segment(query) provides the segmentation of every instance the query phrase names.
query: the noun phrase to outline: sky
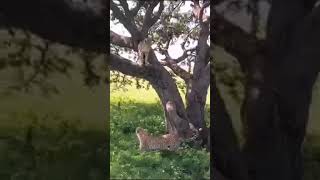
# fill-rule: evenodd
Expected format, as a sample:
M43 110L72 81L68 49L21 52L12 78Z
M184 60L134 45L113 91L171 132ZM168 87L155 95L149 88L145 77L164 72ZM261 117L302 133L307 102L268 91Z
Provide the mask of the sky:
M183 51L180 45L182 41L182 39L174 39L174 43L173 44L169 46L168 51L169 55L173 58L175 59L179 57L183 54ZM115 24L115 22L114 21L110 21L110 29L116 33L121 35L131 37L130 33L129 33L121 23ZM191 16L191 13L192 9L190 5L191 3L191 1L186 1L184 5L182 5L180 9L180 13L187 13L189 12ZM125 58L127 58L133 60L132 57L132 55L127 53L121 53L119 54ZM186 47L186 49L189 49L194 47L197 45L197 41L192 41L194 42L191 42L189 47ZM155 53L158 59L164 59L165 56L155 51ZM133 1L128 1L129 9L133 7L134 7L134 5ZM210 8L206 8L206 10L205 14L208 15L210 14ZM157 11L159 7L159 5L155 7L154 11ZM190 24L194 26L196 24ZM152 46L153 48L156 46Z

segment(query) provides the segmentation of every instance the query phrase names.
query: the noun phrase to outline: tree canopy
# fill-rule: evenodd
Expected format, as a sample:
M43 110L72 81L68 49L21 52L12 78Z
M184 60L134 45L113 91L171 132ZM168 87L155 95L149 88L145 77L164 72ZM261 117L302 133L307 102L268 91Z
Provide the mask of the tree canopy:
M209 36L210 32L209 25L209 16L204 13L205 9L210 4L197 1L188 2L160 1L145 2L141 1L111 1L111 21L114 24L120 23L128 31L127 36L121 35L111 28L110 38L111 42L110 69L135 77L148 81L157 93L163 106L165 113L168 131L178 131L183 136L188 126L188 122L192 123L198 128L202 128L206 129L206 125L204 117L204 108L207 96L207 92L210 82L210 55ZM135 61L135 55L128 59L120 54L126 52L131 54L137 52L137 46L140 41L149 36L152 40L152 49L151 66L140 67ZM165 107L169 101L173 101L177 107L178 115L182 117L183 122L175 122L169 119L176 119L169 116ZM185 109L175 78L177 77L182 80L183 85L186 89L186 107ZM204 136L205 142L208 136L207 130ZM176 51L181 51L180 56ZM175 47L174 51L169 49ZM189 7L185 6L189 3Z

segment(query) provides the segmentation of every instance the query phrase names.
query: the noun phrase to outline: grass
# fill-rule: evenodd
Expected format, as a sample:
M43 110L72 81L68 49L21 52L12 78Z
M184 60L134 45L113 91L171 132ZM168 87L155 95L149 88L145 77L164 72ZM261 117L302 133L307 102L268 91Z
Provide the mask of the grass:
M319 174L320 168L320 136L318 135L314 135L310 134L306 136L305 143L303 151L304 151L304 180L316 180L320 179L320 172Z
M160 134L164 133L165 127L162 108L155 92L151 90L140 89L138 90L132 87L128 87L128 91L115 91L111 93L111 104L110 135L110 153L111 157L110 166L110 175L112 179L192 179L209 179L210 176L209 165L210 154L204 150L188 148L182 149L176 152L145 152L143 153L138 150L138 141L135 132L135 128L139 126L148 129L148 131L154 134Z
M106 86L102 84L91 89L83 85L83 78L79 67L70 72L71 77L69 78L59 74L54 74L49 77L49 81L56 85L61 94L46 97L37 92L26 93L20 92L12 92L8 94L2 93L3 83L13 78L14 74L10 73L6 70L1 71L0 85L0 163L0 180L16 180L20 179L31 180L68 180L72 179L83 180L102 180L106 179L107 173L107 165L108 153L106 147L108 142L106 128L107 121L106 107L107 95ZM79 62L79 59L74 59L75 62Z
M110 90L111 88L111 97L110 102L113 103L117 103L117 102L122 100L127 101L125 100L129 98L132 102L144 103L148 104L152 104L160 102L159 98L157 95L157 94L153 88L147 89L144 88L138 89L136 87L127 85L128 86L123 87L123 89L116 89L115 86L111 85ZM209 107L210 104L210 87L209 87L207 96L206 103ZM186 97L185 96L182 89L179 90L182 97ZM140 83L143 85L145 85L145 83ZM186 99L182 98L184 102L184 100Z
M100 180L105 179L106 173L106 153L106 143L105 132L89 129L80 125L79 121L67 119L55 114L47 114L44 116L40 116L36 113L32 111L24 111L26 112L12 113L8 119L17 122L21 122L19 127L6 128L5 131L1 131L0 136L0 179L29 179L35 180L39 179L56 180L81 179L85 180L92 179ZM47 121L52 122L48 127Z

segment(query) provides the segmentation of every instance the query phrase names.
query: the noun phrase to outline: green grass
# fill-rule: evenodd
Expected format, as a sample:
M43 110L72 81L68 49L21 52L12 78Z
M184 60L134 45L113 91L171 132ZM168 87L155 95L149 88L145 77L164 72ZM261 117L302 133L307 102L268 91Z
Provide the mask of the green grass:
M148 129L148 131L154 134L162 134L165 130L164 118L162 108L155 92L152 90L137 89L128 87L129 90L125 92L120 90L111 93L111 108L110 131L110 153L111 157L110 168L111 172L110 173L112 179L192 179L209 179L210 175L209 169L210 155L205 150L188 148L182 149L176 152L140 152L138 149L138 140L135 134L135 128L139 126Z
M81 66L80 60L74 57L74 61L77 67L70 72L70 78L64 76L59 74L52 74L48 80L57 86L61 93L50 97L42 96L39 92L35 91L29 93L19 92L3 93L4 86L5 82L10 81L14 82L14 78L15 74L6 69L0 72L0 141L0 180L16 180L20 179L31 180L68 180L72 179L83 180L102 180L106 179L107 173L107 155L109 155L106 148L108 142L106 129L107 119L106 106L107 96L106 85L102 84L91 89L83 85L83 77L78 66ZM31 136L31 140L27 140L27 133L31 126L33 130Z
M318 135L312 135L310 134L306 136L306 138L304 148L304 180L316 180L320 179L320 172L319 174L320 168L320 136Z
M17 126L9 128L5 128L0 134L0 179L26 179L35 180L39 179L56 180L56 179L63 180L73 179L84 180L92 179L101 180L105 179L106 173L106 143L105 132L93 130L80 125L79 120L66 119L62 116L55 114L48 114L41 116L32 111L24 111L26 112L12 113L7 121L20 122L20 127ZM48 125L47 121L52 122Z
M145 103L146 104L151 104L159 102L159 99L154 89L150 88L149 90L142 88L144 89L138 89L134 87L130 86L126 86L126 88L125 90L119 89L121 90L115 90L112 86L111 89L111 94L110 99L111 97L110 103L113 104L123 100L124 102L128 97L133 102Z
M122 99L125 100L129 98L131 101L135 102L151 104L160 102L160 100L157 94L153 88L149 88L148 90L144 88L138 89L136 87L127 85L122 89L116 89L114 85L111 84L111 88L110 86L111 92L111 103L115 103ZM207 106L208 105L210 105L210 89L209 87L206 101ZM182 90L179 90L182 97L185 97L185 95ZM186 99L182 98L183 101ZM146 84L144 83L143 83L144 85Z

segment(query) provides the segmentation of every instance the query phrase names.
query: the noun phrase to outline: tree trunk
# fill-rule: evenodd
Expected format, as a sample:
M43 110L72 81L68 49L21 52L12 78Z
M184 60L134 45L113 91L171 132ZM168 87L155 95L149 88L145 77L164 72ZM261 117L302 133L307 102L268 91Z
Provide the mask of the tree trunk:
M228 179L221 174L216 168L212 168L212 171L211 171L213 174L213 178L214 176L213 180L231 180L229 179Z
M266 40L260 40L241 29L213 10L216 17L214 21L215 33L214 43L223 47L229 53L236 57L247 76L245 87L245 98L241 110L241 114L245 129L244 128L245 143L242 150L246 158L248 167L249 179L256 180L272 179L273 180L301 180L303 175L302 156L301 150L306 128L313 84L320 69L320 63L319 59L320 55L319 46L320 37L319 33L320 27L320 6L313 9L314 4L316 0L283 0L279 1L272 1L272 6L269 14ZM228 141L227 137L219 136L223 141ZM266 45L268 46L261 51L258 49ZM235 173L229 171L230 175Z
M203 145L208 143L209 131L206 126L205 119L205 107L207 95L208 88L210 84L210 73L211 67L209 62L210 60L210 48L207 44L207 40L210 33L209 28L209 22L200 22L200 28L201 26L199 37L196 53L195 62L193 70L193 75L188 84L188 89L186 97L186 101L187 107L186 106L188 116L192 124L198 129L202 128L202 131L200 133L201 139L203 139Z
M149 81L161 100L165 116L167 129L168 133L173 133L177 132L180 136L186 138L190 135L190 131L189 122L193 123L188 115L180 94L177 87L175 82L168 71L157 61L155 61L156 56L152 52L151 57L153 60L153 66L147 72L145 75L145 79ZM170 113L166 107L169 101L173 102L176 108L176 113L179 118L171 117ZM205 100L203 105L202 103L202 108L196 109L191 109L199 114L203 114L204 110ZM206 97L207 87L204 92L202 92L201 97ZM195 122L200 121L204 121L204 115L203 118L198 118ZM209 85L209 81L204 83ZM198 103L196 100L196 102L192 101L191 103ZM202 86L198 88L203 88ZM207 138L207 136L204 137Z
M151 51L150 58L152 59L149 59L152 64L151 66L147 66L143 68L137 66L132 62L121 57L116 55L110 55L111 59L111 69L115 69L125 74L134 76L142 78L150 82L150 83L155 90L159 97L162 104L165 115L167 127L167 131L170 133L177 132L181 137L185 137L190 135L190 131L189 124L191 121L187 114L186 109L184 105L176 84L170 74L160 63L156 58L155 54ZM168 112L166 106L169 101L174 102L176 109L177 115L180 118L172 118ZM204 72L210 72L206 68ZM202 119L196 119L199 121L205 121ZM194 111L199 111L199 109L195 109ZM209 84L209 80L205 83ZM207 77L210 77L209 74L207 74Z
M209 68L210 64L208 64L207 67L209 69L205 69L200 72L202 73L198 75L193 77L191 81L192 82L188 90L186 97L186 102L187 106L186 108L188 117L189 117L191 123L198 129L202 128L202 131L200 131L200 138L203 140L202 145L208 144L207 148L208 146L209 148L208 140L209 134L210 136L209 130L206 126L205 119L205 109L207 94L208 89L210 82L210 75Z
M212 83L213 98L212 101L214 109L213 110L213 125L212 123L213 129L213 164L216 169L220 171L223 175L229 179L236 180L248 180L247 170L244 161L241 154L239 144L236 135L232 126L232 123L229 114L228 114L222 98L221 97L218 89L216 85L214 74L210 77L213 78Z
M311 17L305 18L306 14L311 10L310 6L306 5L304 1L297 0L295 1L274 1L270 13L267 36L269 55L264 57L263 63L252 70L248 75L248 80L246 84L246 95L244 103L242 107L243 116L242 117L247 127L245 133L246 141L243 150L246 156L250 179L255 180L301 180L303 176L302 155L302 145L306 130L307 121L313 86L319 70L318 58L320 54L314 39L317 29L311 26ZM255 78L254 70L260 72L261 78Z

